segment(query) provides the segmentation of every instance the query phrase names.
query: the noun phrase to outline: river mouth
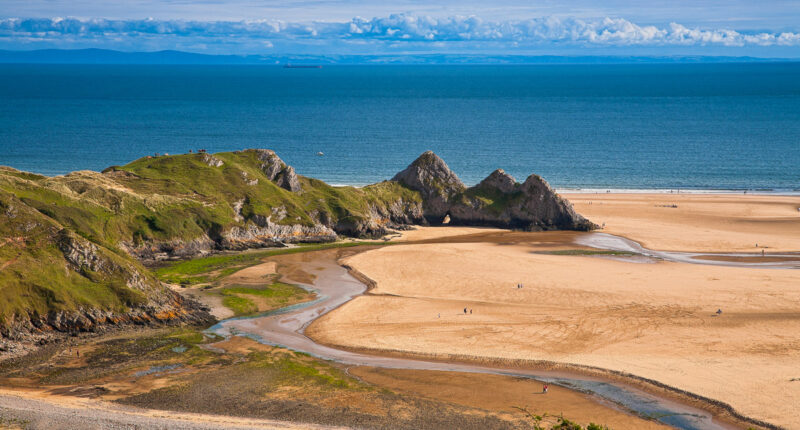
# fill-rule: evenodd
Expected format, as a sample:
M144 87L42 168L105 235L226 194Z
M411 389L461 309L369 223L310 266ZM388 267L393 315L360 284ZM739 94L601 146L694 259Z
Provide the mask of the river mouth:
M319 295L315 301L257 316L225 320L208 329L216 334L245 336L266 344L284 347L348 365L402 369L448 371L471 373L488 373L530 378L588 393L619 408L641 416L648 417L675 428L691 430L719 430L739 427L721 421L704 409L674 400L671 396L658 396L622 382L623 378L605 378L586 375L579 371L563 370L553 371L536 368L489 366L396 354L385 354L379 351L352 351L319 344L304 334L305 328L316 319L367 291L367 286L337 263L344 250L328 250L292 256L293 269L305 282L295 282ZM556 232L558 234L542 234L541 241L551 243L555 249L566 238L572 243L595 248L632 252L650 258L667 259L626 239L600 233L577 234ZM514 234L502 234L494 238L500 244L514 240ZM348 254L364 250L348 249ZM461 241L477 240L473 238L455 239ZM724 260L723 265L737 264ZM713 260L705 264L721 264Z

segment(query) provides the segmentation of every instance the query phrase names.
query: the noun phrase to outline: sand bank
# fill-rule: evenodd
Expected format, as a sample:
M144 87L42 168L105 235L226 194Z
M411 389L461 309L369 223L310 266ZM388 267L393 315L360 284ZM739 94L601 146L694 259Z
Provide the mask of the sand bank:
M649 194L565 194L577 211L599 225L605 224L604 232L624 236L637 241L647 248L674 251L732 252L759 252L763 249L768 252L800 251L800 196L752 195Z

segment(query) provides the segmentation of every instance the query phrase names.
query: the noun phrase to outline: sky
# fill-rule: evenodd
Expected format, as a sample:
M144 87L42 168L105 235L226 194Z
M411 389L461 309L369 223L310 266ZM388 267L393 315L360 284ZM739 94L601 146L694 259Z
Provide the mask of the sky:
M602 2L586 0L428 0L407 0L388 2L369 0L141 0L0 0L0 48L13 50L102 48L126 51L155 51L168 49L211 54L234 54L281 55L285 54L340 55L465 54L472 55L708 55L800 58L800 0L672 0L611 0Z

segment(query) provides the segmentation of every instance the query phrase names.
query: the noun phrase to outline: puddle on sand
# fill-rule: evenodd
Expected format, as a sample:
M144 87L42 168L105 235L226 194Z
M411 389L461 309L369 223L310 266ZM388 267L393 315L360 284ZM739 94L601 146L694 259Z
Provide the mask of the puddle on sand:
M154 374L166 372L172 373L176 373L175 369L181 368L181 364L170 364L172 365L156 366L152 366L145 370L139 371L134 373L134 377L139 377Z

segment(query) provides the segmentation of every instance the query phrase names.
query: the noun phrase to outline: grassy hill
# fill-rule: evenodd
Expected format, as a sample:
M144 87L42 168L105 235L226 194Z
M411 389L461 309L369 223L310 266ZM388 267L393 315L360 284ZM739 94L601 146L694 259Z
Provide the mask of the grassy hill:
M337 233L360 236L381 234L392 222L415 222L409 215L420 205L420 195L395 182L385 182L362 188L330 186L321 181L297 175L270 151L250 150L232 153L190 154L143 158L123 166L113 166L102 173L83 171L51 178L0 166L0 330L6 338L26 329L51 328L58 330L85 329L93 325L130 319L167 318L182 315L179 297L162 285L137 259L193 256L217 250L273 245L279 242L322 242L335 240ZM286 188L290 179L300 188L293 191Z

